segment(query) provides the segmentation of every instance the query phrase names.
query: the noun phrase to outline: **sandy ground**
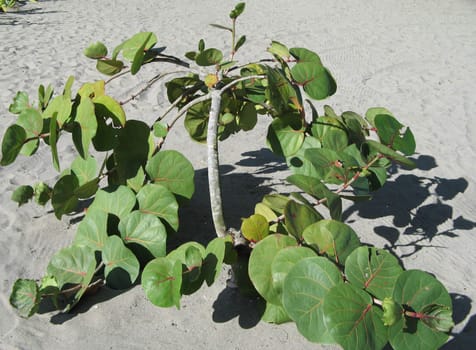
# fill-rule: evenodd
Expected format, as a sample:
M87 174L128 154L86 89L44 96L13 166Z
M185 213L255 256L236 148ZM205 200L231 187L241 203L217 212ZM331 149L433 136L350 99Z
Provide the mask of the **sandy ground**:
M357 1L255 0L249 2L238 28L248 39L248 44L237 58L243 61L266 57L265 48L273 39L291 46L302 46L318 52L337 80L339 92L326 102L341 112L348 109L363 113L371 106L385 106L413 130L417 140L417 171L398 171L369 204L347 207L345 217L366 242L394 249L407 268L419 268L435 274L447 287L454 301L456 327L446 349L471 349L476 343L476 273L474 267L476 263L476 199L475 150L472 144L476 134L473 112L476 108L476 2L469 0L379 0ZM21 158L13 165L0 168L0 349L314 349L319 347L304 340L292 324L277 326L259 322L261 307L258 302L241 297L225 286L226 274L213 286L183 299L181 310L156 308L147 301L140 287L120 292L105 289L67 315L44 313L27 320L20 319L7 302L11 287L17 277L40 278L53 253L71 242L76 227L67 216L58 222L49 209L30 204L19 208L9 199L16 186L44 179L52 183L56 175L51 169L49 153L44 149L32 158ZM200 0L154 1L134 0L82 1L44 1L23 7L18 13L0 14L0 135L15 119L7 109L17 91L27 91L35 100L37 85L50 83L60 91L68 75L76 76L76 85L100 78L92 62L82 55L82 50L91 42L99 40L112 47L138 31L154 31L169 54L180 55L195 48L199 38L206 38L207 46L222 47L228 43L226 34L208 26L209 23L224 23L235 1ZM282 162L265 149L265 122L251 133L238 135L221 144L227 220L236 227L240 218L250 214L255 203L265 194L279 189L290 190L282 183L286 175ZM205 149L193 143L179 127L166 147L180 149L192 162L197 171L197 194L184 214L190 219L182 220L181 235L204 242L211 237L210 215L207 208ZM164 87L157 84L136 102L127 105L128 118L151 120L164 108L157 100L163 101ZM140 83L157 71L173 67L155 67L143 71L135 77L116 82L112 94L120 99L141 87ZM61 144L62 161L72 160L72 146Z

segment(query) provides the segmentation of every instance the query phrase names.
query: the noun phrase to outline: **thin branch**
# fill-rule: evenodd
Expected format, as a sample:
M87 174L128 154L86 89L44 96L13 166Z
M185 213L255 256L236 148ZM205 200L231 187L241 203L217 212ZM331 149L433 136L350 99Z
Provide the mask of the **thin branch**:
M105 85L109 84L112 81L120 77L129 73L130 73L130 69L128 69L124 71L113 76L109 79L106 82L105 80Z

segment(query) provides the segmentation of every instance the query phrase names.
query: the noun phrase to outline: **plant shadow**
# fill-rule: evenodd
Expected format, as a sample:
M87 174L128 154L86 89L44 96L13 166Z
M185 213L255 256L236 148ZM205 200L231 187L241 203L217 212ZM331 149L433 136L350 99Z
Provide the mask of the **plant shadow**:
M41 7L25 7L21 4L20 6L0 15L0 25L27 25L31 24L40 25L48 25L52 23L48 22L35 22L31 20L35 18L31 15L42 15L52 13L57 13L61 11L46 11Z
M377 191L371 201L353 204L344 211L343 215L344 221L349 222L348 218L355 213L361 218L372 219L387 217L392 217L393 226L374 226L374 232L388 241L384 248L391 250L398 248L405 248L405 254L399 254L400 259L413 255L425 247L444 248L431 243L436 236L458 237L458 230L470 230L476 227L476 223L460 215L456 217L452 207L446 202L465 192L469 183L463 178L448 179L437 177L432 178L410 174L400 174L392 180L387 181L383 188ZM420 155L416 161L418 169L426 171L436 167L436 162L434 158L426 155ZM447 229L439 229L443 225L451 228ZM405 242L400 242L402 236L405 236ZM433 203L427 203L430 199Z

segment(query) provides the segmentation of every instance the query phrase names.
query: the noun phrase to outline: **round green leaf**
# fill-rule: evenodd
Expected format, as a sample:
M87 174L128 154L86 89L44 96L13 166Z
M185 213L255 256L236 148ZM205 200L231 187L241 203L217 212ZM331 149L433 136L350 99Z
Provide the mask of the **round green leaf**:
M20 316L26 318L30 317L38 311L40 300L41 300L39 290L37 283L33 280L22 279L18 279L14 284L12 290L9 301L12 306L17 309Z
M269 302L277 305L281 305L281 298L274 286L271 267L276 254L282 249L289 246L296 246L297 244L296 240L292 237L279 234L273 234L258 242L252 251L249 262L249 276L254 286L261 296Z
M292 200L288 202L286 206L284 211L285 219L285 224L290 234L297 238L299 240L301 239L306 228L311 225L323 219L323 217L313 208L304 204L300 204Z
M166 255L166 241L167 235L166 230L160 219L153 215L140 212L141 211L133 211L120 222L118 227L122 238L126 244L137 244L142 246L148 250L154 257L162 257Z
M84 158L87 158L89 151L89 146L93 138L96 134L98 126L98 124L95 113L95 109L94 104L90 98L86 97L81 99L76 111L75 126L73 130L73 140L77 149L79 154Z
M64 214L72 213L78 206L79 200L75 192L79 185L78 178L73 174L69 175L66 175L60 178L53 188L51 202L56 216L59 220Z
M289 271L284 281L283 288L283 304L285 309L291 318L295 321L299 331L307 339L314 342L325 343L333 343L333 340L329 333L324 320L324 314L322 306L324 298L332 287L343 282L340 272L334 264L327 259L322 257L311 257L302 259L293 266Z
M154 122L153 128L154 136L161 138L166 137L168 133L168 128L167 124L160 122L156 122L155 124Z
M446 289L436 278L425 272L418 270L408 270L401 273L395 285L393 293L393 300L402 305L406 309L422 314L435 319L431 312L435 305L448 310L452 311L452 303L451 298ZM438 349L448 340L448 334L441 332L430 323L409 317L404 317L389 328L389 337L390 343L395 350L411 348L419 350L428 349ZM447 325L447 316L440 320Z
M51 199L52 193L52 189L48 185L43 182L39 182L35 184L34 189L34 197L37 204L44 205Z
M152 181L165 187L174 193L189 199L191 198L194 192L194 175L195 173L193 167L188 159L184 157L181 153L174 150L167 150L159 152L150 159L149 160L146 165L146 172Z
M93 59L99 59L104 57L107 56L107 48L104 44L100 42L96 42L89 45L83 52L86 57Z
M360 242L358 237L354 230L349 226L341 222L334 220L322 220L306 228L303 234L303 237L306 243L318 250L319 254L324 254L337 263L343 265L350 254L353 250L360 246Z
M302 85L305 92L313 99L320 100L328 97L335 93L335 83L330 73L321 65L313 62L297 63L291 70L292 77L298 84Z
M33 197L34 193L33 187L32 187L28 185L23 185L18 187L17 187L12 194L11 199L19 204L17 205L19 206L25 204Z
M25 109L30 107L28 94L26 92L20 91L14 96L13 102L9 107L9 111L14 114L19 114Z
M376 127L375 123L375 119L377 115L386 115L393 116L392 113L385 108L381 107L372 107L367 110L365 117L370 124L374 127Z
M323 307L325 322L333 339L345 349L367 350L370 349L382 349L387 342L387 329L383 324L382 318L383 314L381 309L373 305L372 297L365 292L350 284L339 284L330 289L324 299Z
M338 119L331 117L324 116L320 117L313 122L311 130L313 136L317 138L321 143L323 147L337 151L343 149L349 145L348 135L345 127Z
M364 289L379 299L383 300L385 298L392 297L393 290L397 279L403 270L395 256L384 250L371 247L362 246L355 249L347 258L345 266L345 274L350 283L360 288Z
M76 176L78 180L79 186L81 186L89 182L97 177L98 166L95 158L91 156L85 159L80 156L76 157L71 166L71 170Z
M190 136L193 140L200 142L206 142L208 122L210 106L210 101L206 101L204 102L196 104L189 109L187 113L184 121L184 125Z
M126 116L124 111L121 105L116 100L109 96L105 95L99 95L101 96L96 96L93 100L95 107L95 112L98 117L99 116L112 119L116 125L124 126L126 122Z
M200 66L209 66L219 64L223 58L223 55L221 51L217 49L213 48L209 48L199 52L195 59L197 64Z
M96 68L100 73L111 76L116 74L120 72L124 68L124 64L123 62L119 60L115 60L101 59L102 60L98 60L96 64Z
M17 120L17 124L25 129L27 138L36 138L24 144L22 148L20 153L24 155L29 156L33 154L37 149L39 145L39 136L42 132L43 128L43 119L41 115L37 110L30 108L25 108L20 114Z
M121 220L127 216L131 211L136 204L136 196L132 190L125 186L120 186L115 189L99 190L96 195L94 200L89 209L90 210L99 210L108 213L116 215Z
M90 248L86 247L71 246L71 247L64 248L55 254L50 261L47 269L47 273L55 278L60 289L67 284L77 284L81 285L83 289L86 289L92 278L96 267L96 261L94 253Z
M298 247L293 246L291 247L287 247L279 251L276 255L273 261L271 266L271 270L273 282L274 287L278 294L282 296L283 291L284 281L290 270L301 260L307 258L316 257L316 253L310 248L297 246Z
M322 64L320 59L318 55L312 51L309 50L305 48L290 48L289 53L296 59L298 63L312 63L318 66Z
M288 157L296 153L301 147L304 141L305 135L304 136L305 129L302 125L301 121L299 121L297 116L291 115L290 117L284 118L275 118L268 128L267 138L267 142L274 153Z
M15 161L22 148L24 143L27 138L27 134L24 128L18 125L13 124L5 132L2 143L2 158L0 162L0 165L5 166L10 164Z
M144 269L141 276L141 283L147 297L154 305L162 307L168 307L173 306L180 307L182 276L182 263L179 261L170 259L163 257L159 257L148 263Z
M137 199L139 203L139 208L142 213L152 214L163 219L176 231L179 225L178 218L178 204L173 194L164 186L156 184L146 184L137 194Z
M96 251L101 251L103 248L106 240L108 236L107 229L107 223L108 215L105 211L96 210L89 208L83 220L79 223L77 231L74 240L74 245L79 246L85 246L90 248Z
M241 231L244 237L248 240L252 242L259 242L269 234L269 227L268 220L263 216L258 214L254 214L247 218L243 219L241 227Z
M123 289L127 288L135 282L139 274L140 264L133 252L129 250L118 236L109 236L106 240L102 252L102 259L105 265L104 273L106 278L106 283L114 289Z

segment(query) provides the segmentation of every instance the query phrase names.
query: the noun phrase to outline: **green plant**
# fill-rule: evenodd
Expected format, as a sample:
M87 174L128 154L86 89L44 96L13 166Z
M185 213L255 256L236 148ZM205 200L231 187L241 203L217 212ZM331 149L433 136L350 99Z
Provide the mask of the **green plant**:
M133 285L139 279L148 299L159 307L179 306L182 294L192 294L205 283L212 284L219 275L223 262L233 266L235 280L243 291L256 290L267 303L263 320L276 323L294 321L302 334L312 342L339 344L350 349L382 349L388 341L396 349L415 348L436 349L444 343L453 324L451 300L445 288L432 275L416 270L405 271L394 256L387 251L362 245L356 233L342 221L342 200L365 200L386 183L387 168L394 162L411 169L415 165L408 157L415 152L414 135L385 108L371 108L362 116L354 112L337 113L328 105L321 116L310 100L321 100L335 93L337 84L316 53L304 48L289 48L278 42L272 42L268 50L271 57L242 65L236 59L236 54L246 42L246 36L236 36L236 21L246 6L241 2L230 12L231 26L213 25L231 34L231 49L228 58L217 48L208 48L202 39L196 51L185 53L190 62L163 54L156 46L157 39L152 32L138 33L115 48L110 56L103 43L92 44L85 51L86 56L96 61L97 70L113 78L84 84L74 95L72 91L73 78L68 79L61 94L55 96L52 87L39 86L37 103L35 107L26 93L19 91L9 109L18 116L17 121L6 130L2 144L1 166L12 164L19 154L30 156L43 144L51 148L52 165L60 172L58 180L51 186L42 182L18 187L11 197L21 205L32 199L43 205L50 201L57 217L74 212L80 207L88 207L72 245L53 255L42 281L20 279L14 284L10 301L23 317L34 315L43 299L51 299L60 310L68 311L90 290L105 285L119 290ZM283 157L294 174L286 179L300 190L287 195L275 194L266 196L255 207L252 215L244 219L239 230L227 227L222 211L218 162L218 142L240 131L252 131L259 118L270 118L267 142L272 151ZM171 251L167 249L167 237L179 227L178 207L192 197L194 190L194 171L189 161L179 152L162 148L180 117L192 139L207 145L210 200L214 225L217 237L205 246L195 242L188 242ZM176 64L186 69L152 77L147 88L173 73L173 78L165 83L170 107L150 125L142 121L127 119L122 106L140 93L121 103L106 92L109 82L127 73L136 74L142 66L161 62ZM58 139L69 135L79 156L65 169L61 170L57 147Z
M23 4L27 1L15 0L0 0L0 10L5 13L6 12L13 8L18 4ZM27 0L30 2L38 2L35 0Z

